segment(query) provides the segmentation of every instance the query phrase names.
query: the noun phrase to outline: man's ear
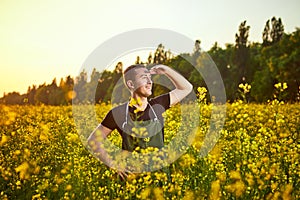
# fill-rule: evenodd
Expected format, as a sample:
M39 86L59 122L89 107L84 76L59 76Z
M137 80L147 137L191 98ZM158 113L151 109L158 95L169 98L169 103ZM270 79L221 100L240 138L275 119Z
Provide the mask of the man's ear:
M128 80L127 82L127 86L131 89L134 89L134 84L132 80Z

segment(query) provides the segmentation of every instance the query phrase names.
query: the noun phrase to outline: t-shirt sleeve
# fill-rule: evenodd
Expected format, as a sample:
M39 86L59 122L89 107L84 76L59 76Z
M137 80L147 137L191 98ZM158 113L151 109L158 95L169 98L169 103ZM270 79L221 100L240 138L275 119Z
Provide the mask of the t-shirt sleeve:
M114 119L112 110L110 110L105 117L101 123L102 125L112 130L116 129L117 127L116 121Z
M151 105L159 104L160 105L166 110L170 108L170 94L168 93L161 95L154 98L149 101L151 101Z

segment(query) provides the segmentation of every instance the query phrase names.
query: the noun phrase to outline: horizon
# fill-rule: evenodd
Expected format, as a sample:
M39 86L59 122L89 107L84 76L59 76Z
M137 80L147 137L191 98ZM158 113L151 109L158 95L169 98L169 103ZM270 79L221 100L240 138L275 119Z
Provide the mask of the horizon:
M45 1L41 2L34 0L24 2L3 0L0 4L0 24L2 32L0 32L0 53L3 57L0 61L1 74L0 79L0 95L16 92L23 94L27 92L28 87L51 83L53 79L59 80L69 75L74 78L79 74L83 62L95 48L112 37L127 31L148 27L173 30L194 40L201 39L201 46L204 51L208 51L216 41L223 49L227 43L234 44L234 37L241 22L245 20L250 27L249 42L262 42L262 34L266 21L274 16L282 20L284 27L285 33L293 33L299 25L300 14L297 10L300 2L295 0L285 1L252 1L243 2L235 0L227 1L191 1L187 3L175 3L171 1L151 1L150 3L134 0L130 3L116 0L108 2L100 1L92 1L88 3L68 1ZM140 55L136 54L125 60L126 55L121 55L120 59L111 61L111 67L114 67L114 62L122 62L126 68L127 63L135 61L136 56L140 56L142 61L145 61L144 57L149 55ZM191 43L191 53L194 47Z

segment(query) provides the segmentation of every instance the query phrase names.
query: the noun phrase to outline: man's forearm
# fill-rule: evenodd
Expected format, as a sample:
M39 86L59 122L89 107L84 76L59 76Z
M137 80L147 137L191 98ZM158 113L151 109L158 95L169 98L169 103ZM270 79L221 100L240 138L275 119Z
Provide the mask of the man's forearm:
M92 152L95 157L96 157L106 164L107 166L112 167L112 160L107 152L104 147L104 142L105 138L102 135L100 130L95 130L88 139L88 145Z
M165 74L172 82L176 88L176 89L181 90L183 90L189 93L191 92L193 87L191 83L186 80L183 76L174 70L169 67L165 66Z
M107 135L112 131L107 129L100 125L90 136L88 139L88 145L92 152L95 157L99 159L103 162L109 167L115 169L118 173L123 178L128 175L125 173L130 173L126 166L126 163L124 163L126 159L123 159L127 156L127 151L123 150L119 150L117 158L113 158L108 151L110 150L109 148L105 147L105 140L107 139Z
M163 74L169 78L174 85L175 87L175 89L170 92L170 106L172 106L179 102L184 98L192 91L193 87L183 76L174 70L167 66L163 65L156 65L149 71L153 74Z

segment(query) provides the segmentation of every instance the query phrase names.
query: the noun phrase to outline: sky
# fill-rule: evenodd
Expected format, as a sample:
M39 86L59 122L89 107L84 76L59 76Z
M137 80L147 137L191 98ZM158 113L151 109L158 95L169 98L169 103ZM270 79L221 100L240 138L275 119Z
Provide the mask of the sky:
M113 37L128 31L145 28L168 29L184 35L192 40L201 39L201 48L205 51L209 50L216 41L222 48L227 43L234 43L234 36L238 31L238 27L245 19L250 27L249 42L262 42L261 37L266 21L274 16L282 19L286 33L293 33L300 24L300 0L247 0L188 0L184 1L166 0L154 0L150 1L138 0L96 0L92 1L60 0L0 0L0 98L4 93L15 92L26 93L29 86L35 85L37 86L44 83L50 84L55 77L58 84L60 79L70 75L74 77L78 75L85 60L97 47ZM121 61L125 64L134 62L136 54L122 57L117 61ZM141 55L142 61L146 61L146 53Z

